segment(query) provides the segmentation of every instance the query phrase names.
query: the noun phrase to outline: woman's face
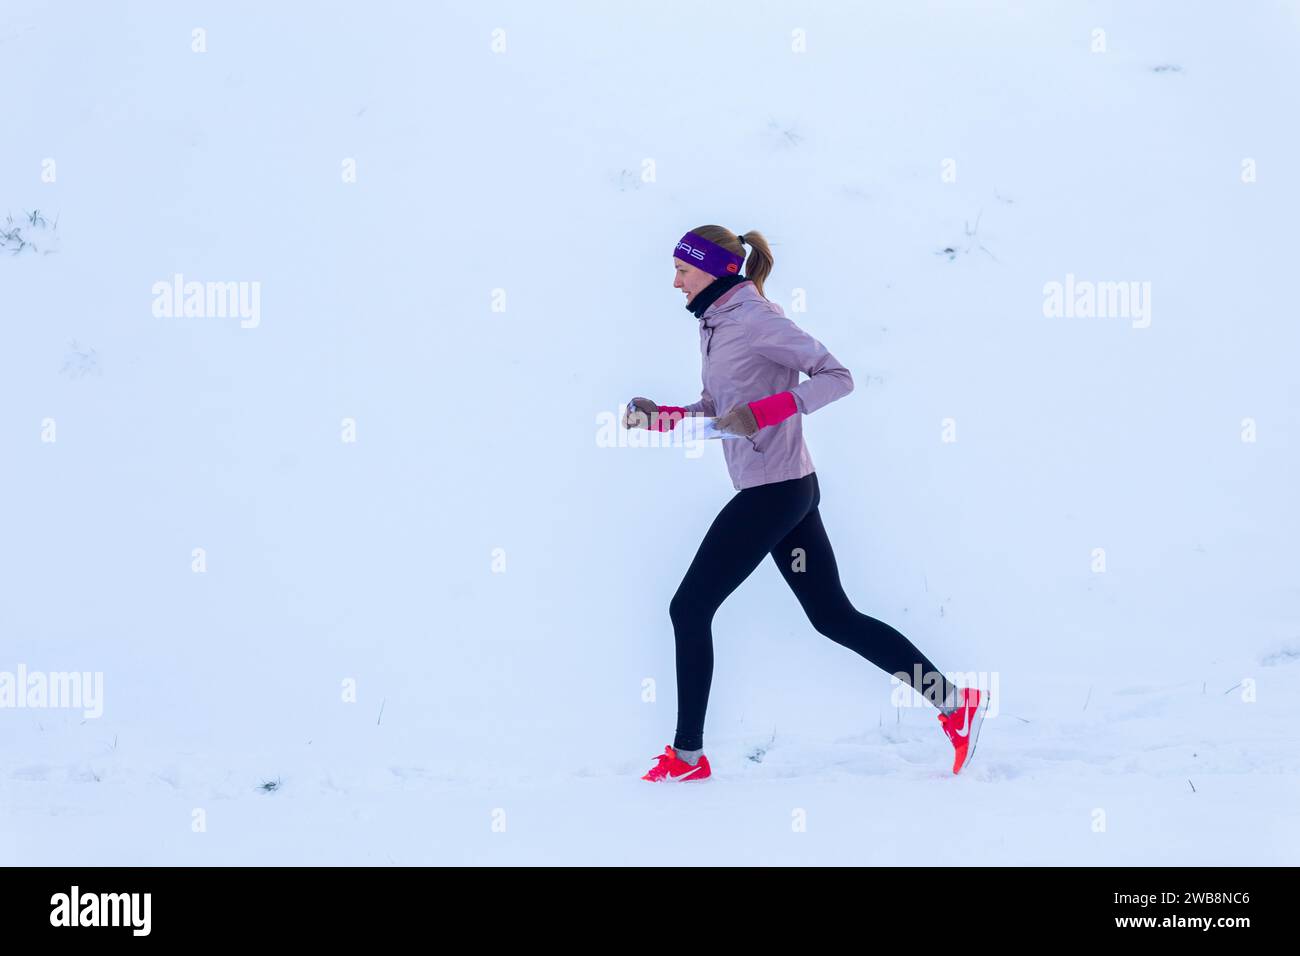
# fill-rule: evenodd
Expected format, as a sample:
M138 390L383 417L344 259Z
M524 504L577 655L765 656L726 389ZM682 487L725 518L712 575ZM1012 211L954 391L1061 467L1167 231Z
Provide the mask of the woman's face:
M686 297L686 304L689 305L694 296L710 284L715 277L674 256L673 261L675 271L674 288L682 289Z

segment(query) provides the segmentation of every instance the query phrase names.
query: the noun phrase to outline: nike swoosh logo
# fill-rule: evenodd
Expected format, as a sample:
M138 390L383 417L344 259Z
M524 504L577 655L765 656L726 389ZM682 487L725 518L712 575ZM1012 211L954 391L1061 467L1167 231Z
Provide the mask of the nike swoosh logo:
M699 771L702 767L697 766L689 771L677 776L673 776L670 772L667 776L668 780L676 781L684 779Z
M963 708L964 723L964 727L956 729L955 733L961 737L965 737L969 734L970 726L970 708Z

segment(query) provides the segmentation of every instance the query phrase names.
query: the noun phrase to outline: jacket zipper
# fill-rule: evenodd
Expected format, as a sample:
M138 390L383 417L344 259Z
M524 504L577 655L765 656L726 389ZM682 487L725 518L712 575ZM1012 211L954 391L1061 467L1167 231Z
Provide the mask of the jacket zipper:
M713 327L702 320L703 328L707 331L705 357L704 358L704 381L708 382L709 356L711 352L711 343ZM750 442L752 450L759 454L763 454L762 450L757 447L757 442L755 438L751 436L747 436L746 440ZM716 415L725 414L720 410L715 408Z

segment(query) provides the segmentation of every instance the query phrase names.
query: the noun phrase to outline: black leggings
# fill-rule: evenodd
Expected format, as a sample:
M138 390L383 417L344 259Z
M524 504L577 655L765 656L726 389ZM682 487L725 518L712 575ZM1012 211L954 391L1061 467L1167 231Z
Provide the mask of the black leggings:
M678 713L674 749L695 750L703 748L703 730L713 669L712 618L722 603L751 573L769 553L817 632L847 647L890 674L896 674L937 706L945 700L952 685L907 638L890 626L855 610L841 586L836 561L819 513L820 492L815 471L803 477L746 488L736 493L713 521L669 607L675 634ZM916 686L914 667L919 664L924 688Z

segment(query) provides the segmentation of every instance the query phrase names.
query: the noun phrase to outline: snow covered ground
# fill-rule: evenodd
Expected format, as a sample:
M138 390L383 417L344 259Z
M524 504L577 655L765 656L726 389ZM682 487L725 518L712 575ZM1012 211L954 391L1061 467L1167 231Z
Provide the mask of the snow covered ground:
M1300 200L1300 14L1295 3L712 3L690 11L632 4L6 3L1 7L0 304L7 344L0 355L0 674L100 674L103 707L0 707L0 862L32 864L446 863L1289 864L1300 862L1300 587L1295 556L1300 420L1294 250ZM668 602L710 521L733 492L718 448L611 447L602 424L633 394L682 405L699 397L698 326L671 285L670 245L688 228L714 222L767 235L778 261L766 292L854 372L856 391L805 421L844 584L860 610L898 626L943 667L996 680L997 702L970 770L957 778L932 709L895 705L888 677L811 630L775 568L766 564L720 609L706 746L716 775L704 784L653 787L636 779L671 738L676 713ZM1045 286L1137 282L1150 313L1045 316ZM244 291L241 315L167 316L155 289L176 276ZM545 428L521 420L537 403L550 411Z

